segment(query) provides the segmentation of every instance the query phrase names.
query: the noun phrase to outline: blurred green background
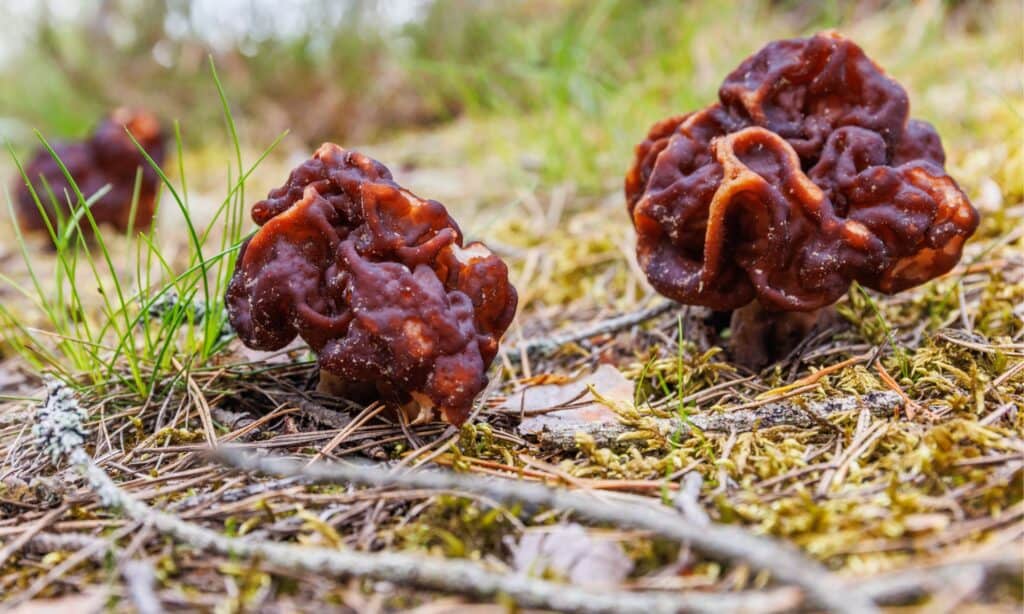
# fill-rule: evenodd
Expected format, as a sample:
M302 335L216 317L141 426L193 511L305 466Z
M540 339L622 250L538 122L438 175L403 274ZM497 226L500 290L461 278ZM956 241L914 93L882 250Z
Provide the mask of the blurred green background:
M947 140L1022 138L1022 1L821 2L794 0L732 2L657 0L363 0L5 0L0 6L0 133L21 151L34 143L33 128L52 138L83 135L106 109L121 104L142 106L181 123L186 144L195 149L225 145L221 111L208 71L207 56L212 56L228 89L246 147L260 150L287 128L292 134L284 150L305 153L324 140L363 145L463 121L459 164L472 164L485 155L543 184L571 181L586 192L618 189L633 146L656 118L706 105L727 70L768 41L834 27L853 37L911 92L914 114L936 123ZM1013 149L990 175L1017 169ZM965 164L966 147L951 155L953 166ZM447 155L444 145L418 156Z

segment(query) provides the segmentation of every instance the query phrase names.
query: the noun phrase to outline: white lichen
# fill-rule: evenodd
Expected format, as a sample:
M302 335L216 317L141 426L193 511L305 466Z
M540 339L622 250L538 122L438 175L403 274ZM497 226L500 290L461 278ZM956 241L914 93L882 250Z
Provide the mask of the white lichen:
M61 458L82 447L88 434L84 424L88 416L75 397L73 390L57 379L48 376L46 380L47 395L43 403L38 406L32 431L36 446L49 456L52 462L56 464Z

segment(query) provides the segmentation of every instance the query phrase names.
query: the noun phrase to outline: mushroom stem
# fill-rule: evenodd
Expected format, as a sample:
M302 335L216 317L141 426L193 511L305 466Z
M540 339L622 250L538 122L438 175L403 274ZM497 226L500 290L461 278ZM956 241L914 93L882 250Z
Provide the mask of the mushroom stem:
M830 325L835 321L836 311L832 305L808 312L787 312L767 310L758 301L754 301L732 312L730 323L731 335L728 341L728 349L734 362L751 369L758 370L788 355L813 331Z
M359 403L369 404L377 397L375 385L362 382L356 382L347 380L321 368L317 385L315 389L318 393L346 399Z
M427 395L414 391L410 393L410 399L402 403L396 391L385 386L377 386L363 382L355 382L347 380L321 368L316 391L323 394L347 399L364 404L369 404L378 398L388 405L388 416L397 412L403 413L411 426L431 422L439 417L443 419L444 415L436 410L436 405Z
M319 378L316 389L317 392L334 396L345 397L347 393L351 392L345 380L327 371L319 369Z

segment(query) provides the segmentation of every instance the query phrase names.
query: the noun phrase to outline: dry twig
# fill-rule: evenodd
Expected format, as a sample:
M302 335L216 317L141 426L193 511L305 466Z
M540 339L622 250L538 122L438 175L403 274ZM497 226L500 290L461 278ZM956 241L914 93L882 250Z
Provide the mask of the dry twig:
M616 333L657 317L679 306L674 301L663 301L653 306L597 322L568 333L525 340L514 346L503 351L508 360L515 362L519 361L524 354L528 356L550 354L563 346L597 336Z
M864 408L877 417L890 417L904 402L896 392L870 392L860 397L850 396L834 398L802 404L794 401L781 401L767 402L755 408L690 415L684 420L678 417L664 418L645 418L640 426L621 422L591 422L567 421L564 426L553 421L546 423L544 431L537 436L541 444L547 447L566 450L578 448L576 436L581 433L591 436L598 446L615 446L620 437L636 430L655 430L663 436L673 435L678 441L691 436L695 430L727 433L732 432L741 433L781 426L808 428L820 425L820 421L832 415Z

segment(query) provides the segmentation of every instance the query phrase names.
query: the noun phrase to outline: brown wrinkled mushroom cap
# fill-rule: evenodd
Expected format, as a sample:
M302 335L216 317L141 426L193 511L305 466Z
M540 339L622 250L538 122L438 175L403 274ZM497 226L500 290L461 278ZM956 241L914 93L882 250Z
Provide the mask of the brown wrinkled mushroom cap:
M853 282L887 293L898 292L948 272L959 260L963 245L978 225L978 213L944 168L945 157L939 137L929 123L909 119L907 93L853 43L833 32L770 43L727 76L719 91L719 101L703 110L657 122L637 150L625 183L627 205L638 234L638 260L655 290L677 301L727 311L757 300L770 311L809 311L835 302Z
M90 210L97 224L110 226L121 232L127 232L131 220L135 229L147 229L152 222L159 179L158 175L125 132L126 127L158 165L163 162L166 138L156 117L145 111L118 108L102 121L85 141L52 144L53 149L67 168L81 192L87 199L109 184L109 191L92 205ZM47 221L57 229L57 210L65 220L70 216L69 201L77 207L75 194L57 162L45 148L40 148L24 170L45 210L47 220L42 216L28 187L21 177L17 178L15 188L18 220L25 231L47 231ZM139 191L134 220L132 220L132 201L139 172ZM79 225L87 235L92 233L89 222L83 218Z
M281 349L298 335L318 353L321 369L345 382L375 385L384 397L402 403L418 401L422 407L437 407L447 421L460 425L468 416L473 400L487 383L486 370L497 353L499 340L514 316L517 300L505 263L480 242L463 245L462 231L439 202L421 199L398 185L382 163L327 142L311 158L292 171L286 184L270 192L267 199L254 205L251 216L261 227L241 250L227 296L231 324L247 346L262 350Z

